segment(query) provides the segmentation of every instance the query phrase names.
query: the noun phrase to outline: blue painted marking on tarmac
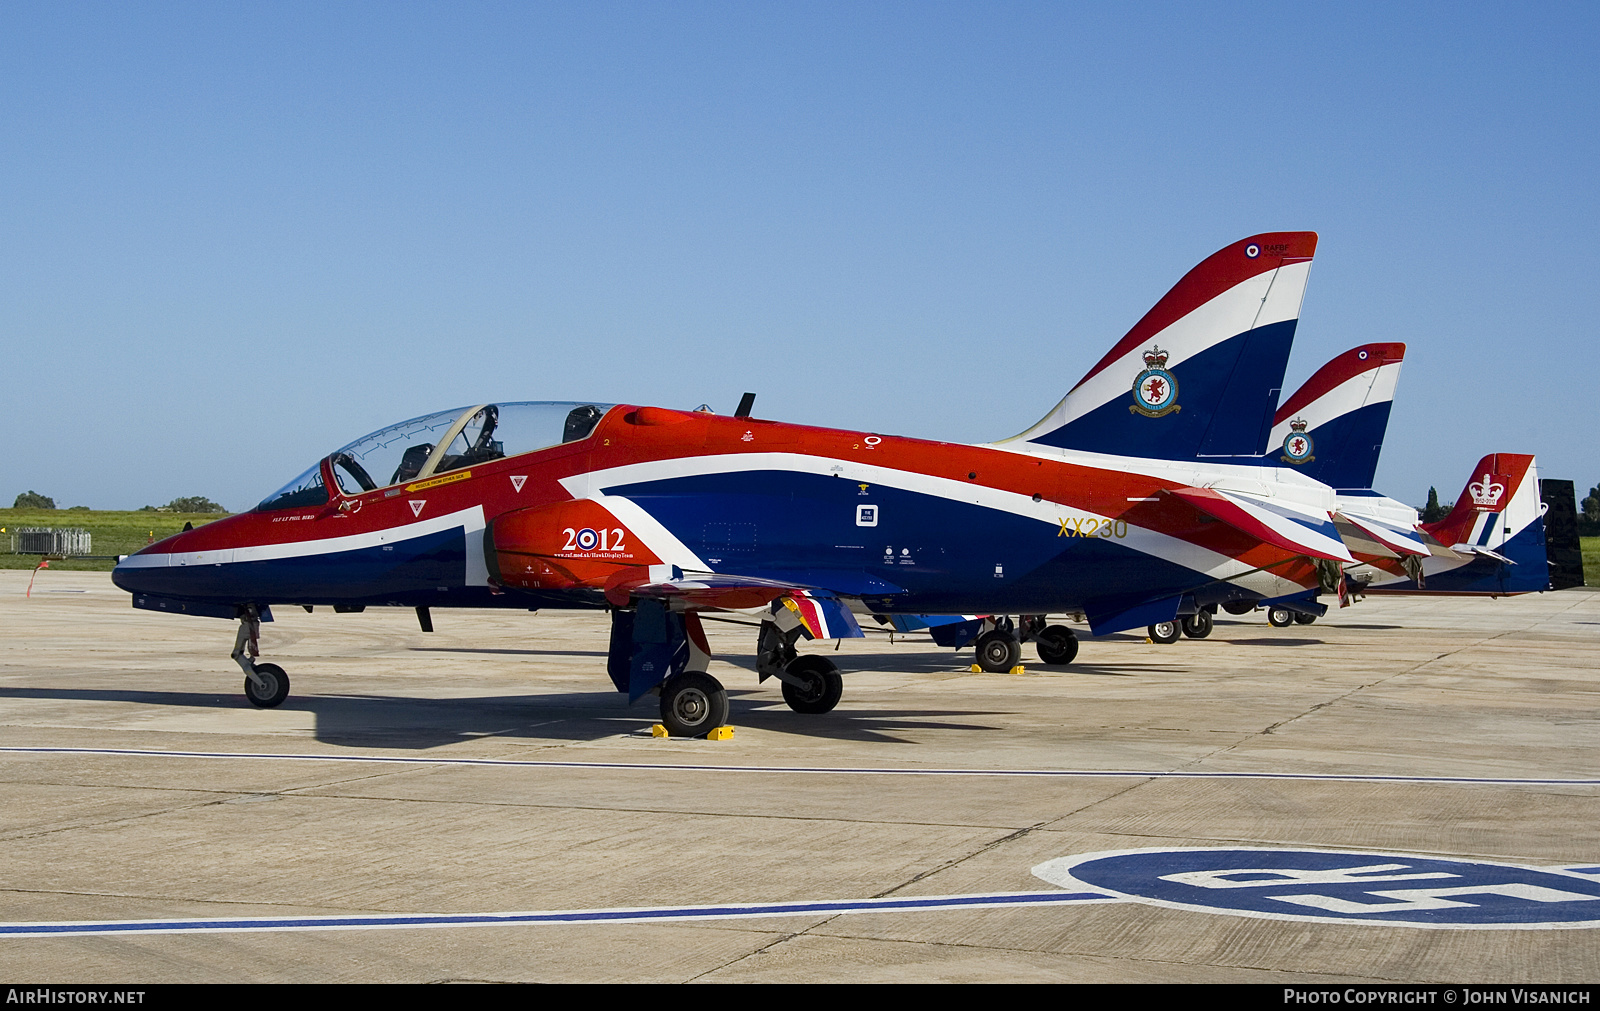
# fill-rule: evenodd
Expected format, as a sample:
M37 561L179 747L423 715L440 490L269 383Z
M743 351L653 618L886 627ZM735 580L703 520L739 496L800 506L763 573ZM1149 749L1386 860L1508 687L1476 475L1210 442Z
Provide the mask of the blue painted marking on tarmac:
M998 908L1122 901L1099 891L1046 891L986 893L944 896L798 901L757 904L735 904L468 914L399 914L241 918L37 922L0 923L0 937L340 930L658 922L868 913L895 913L976 908Z
M417 765L671 772L712 772L822 775L1065 778L1132 778L1208 780L1245 780L1523 786L1600 786L1600 778L1406 776L1402 775L1226 772L1131 770L819 767L603 762L360 755L247 753L97 748L0 746L0 754L58 754L230 760L252 760Z
M1169 908L1273 919L1453 929L1560 929L1600 927L1600 881L1560 868L1544 868L1478 860L1452 859L1408 854L1243 847L1211 847L1113 851L1058 858L1032 868L1036 877L1064 888L1093 888L1143 903Z

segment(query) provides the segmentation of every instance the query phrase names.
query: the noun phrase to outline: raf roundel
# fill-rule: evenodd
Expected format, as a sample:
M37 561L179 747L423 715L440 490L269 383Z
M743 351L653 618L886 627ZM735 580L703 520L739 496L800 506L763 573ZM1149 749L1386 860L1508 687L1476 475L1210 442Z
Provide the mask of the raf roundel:
M1255 243L1251 243L1246 246L1245 251L1246 256L1251 259L1257 258L1260 253L1260 246Z
M1117 850L1060 858L1033 867L1034 876L1068 889L1088 888L1131 901L1170 908L1262 918L1450 929L1536 929L1600 927L1600 879L1565 868L1545 868L1394 853L1251 848Z
M588 528L584 528L578 532L576 540L578 548L585 551L590 551L595 549L599 542L599 537L595 530Z

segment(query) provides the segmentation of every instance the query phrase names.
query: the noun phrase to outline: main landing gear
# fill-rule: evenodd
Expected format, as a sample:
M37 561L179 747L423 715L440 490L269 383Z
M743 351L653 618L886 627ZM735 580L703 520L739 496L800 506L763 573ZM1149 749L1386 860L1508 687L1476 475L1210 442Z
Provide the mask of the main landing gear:
M1214 629L1214 612L1210 606L1206 606L1189 615L1185 615L1171 621L1155 623L1147 627L1147 635L1152 642L1162 644L1175 643L1182 636L1194 639L1202 639L1208 637Z
M1286 628L1296 624L1313 624L1316 620L1316 615L1279 606L1270 606L1266 608L1268 624L1276 628ZM1244 615L1256 609L1256 605L1248 601L1231 601L1222 605L1224 610L1233 615Z
M1194 614L1186 616L1182 619L1182 633L1189 638L1202 639L1210 635L1214 627L1214 618L1210 611L1202 609Z
M728 697L722 684L706 672L686 670L667 681L661 688L660 707L663 724L672 737L702 737L710 731L727 723L729 714Z
M799 656L793 646L801 634L798 626L785 631L774 622L763 622L757 646L757 673L761 682L772 676L779 679L784 702L794 711L805 714L822 714L834 710L842 696L843 682L837 666L828 658L816 655Z
M1147 636L1152 642L1160 644L1171 644L1177 642L1181 633L1181 624L1176 620L1153 623L1147 627Z
M1040 661L1047 665L1069 665L1077 655L1079 643L1073 629L1061 624L1047 625L1045 615L1022 615L1015 625L1007 615L989 619L993 626L975 639L976 661L981 670L990 673L1007 673L1017 666L1021 659L1021 647L1024 642L1034 641Z
M250 604L241 608L240 625L231 657L245 673L244 691L248 701L260 708L272 708L281 704L290 694L290 681L284 670L276 664L259 664L254 661L259 655L260 618L256 605Z

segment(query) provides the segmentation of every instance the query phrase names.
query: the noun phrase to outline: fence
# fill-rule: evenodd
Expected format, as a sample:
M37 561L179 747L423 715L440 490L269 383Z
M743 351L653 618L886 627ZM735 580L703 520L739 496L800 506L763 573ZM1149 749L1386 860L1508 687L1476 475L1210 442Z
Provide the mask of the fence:
M11 551L15 554L33 554L59 556L87 555L91 553L91 532L85 529L77 528L57 529L53 528L21 527L14 530L11 536Z

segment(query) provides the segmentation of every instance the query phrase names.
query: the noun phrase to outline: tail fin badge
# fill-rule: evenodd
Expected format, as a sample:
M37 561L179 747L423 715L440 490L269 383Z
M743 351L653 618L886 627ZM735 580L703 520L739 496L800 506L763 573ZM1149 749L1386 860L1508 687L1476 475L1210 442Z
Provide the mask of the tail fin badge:
M1151 349L1142 354L1146 368L1138 374L1133 384L1134 402L1129 408L1130 412L1152 417L1158 417L1182 410L1177 401L1178 387L1175 379L1166 366L1169 353L1152 344Z
M1296 418L1290 422L1291 431L1284 439L1282 460L1293 465L1305 464L1316 459L1313 455L1314 443L1311 437L1305 434L1308 424L1304 419Z
M1472 497L1475 506L1482 508L1492 508L1497 506L1504 492L1504 484L1505 476L1485 473L1480 480L1469 483L1468 490Z

